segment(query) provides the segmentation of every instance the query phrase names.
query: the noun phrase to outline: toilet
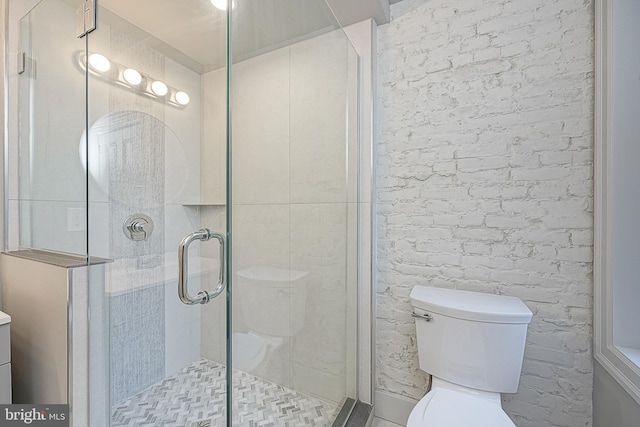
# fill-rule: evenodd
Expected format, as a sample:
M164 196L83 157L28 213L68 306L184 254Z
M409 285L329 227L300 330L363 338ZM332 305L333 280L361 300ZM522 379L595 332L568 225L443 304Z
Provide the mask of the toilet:
M419 368L432 375L431 390L416 404L409 417L406 427L516 427L501 407L501 393L515 393L518 389L528 325L533 314L520 299L513 297L449 289L415 286L410 293L416 327L419 361Z

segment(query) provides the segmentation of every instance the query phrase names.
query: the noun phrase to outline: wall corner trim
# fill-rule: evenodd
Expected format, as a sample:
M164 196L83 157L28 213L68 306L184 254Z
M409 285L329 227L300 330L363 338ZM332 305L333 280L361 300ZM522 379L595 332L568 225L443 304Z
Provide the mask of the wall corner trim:
M613 193L612 156L613 60L613 0L596 0L595 5L595 79L594 136L594 255L593 266L594 288L594 358L640 405L640 367L633 363L614 345L613 282L612 255L613 251L612 230Z

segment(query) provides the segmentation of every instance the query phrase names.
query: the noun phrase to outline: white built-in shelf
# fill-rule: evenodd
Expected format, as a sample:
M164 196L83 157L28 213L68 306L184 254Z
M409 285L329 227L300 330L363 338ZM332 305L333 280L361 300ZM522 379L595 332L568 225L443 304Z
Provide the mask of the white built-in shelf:
M220 202L222 203L182 203L182 206L187 207L191 207L195 208L204 207L225 206L227 204L225 203Z

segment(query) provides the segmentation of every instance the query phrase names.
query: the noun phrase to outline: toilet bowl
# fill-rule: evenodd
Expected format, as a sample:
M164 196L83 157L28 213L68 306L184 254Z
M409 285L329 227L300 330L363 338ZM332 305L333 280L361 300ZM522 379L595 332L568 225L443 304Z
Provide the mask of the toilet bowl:
M412 411L407 422L407 427L516 427L512 421L502 409L500 401L500 395L496 393L487 394L455 386L438 379L434 379L431 390L419 401Z
M410 295L413 308L411 315L415 318L420 369L432 375L432 389L413 407L406 427L516 427L501 406L501 393L513 393L517 391L521 371L527 328L533 314L522 301L512 297L456 290L414 286Z
M437 387L433 389L419 401L412 411L408 420L407 427L515 427L515 425L502 409L500 405L493 402L473 397L464 393Z

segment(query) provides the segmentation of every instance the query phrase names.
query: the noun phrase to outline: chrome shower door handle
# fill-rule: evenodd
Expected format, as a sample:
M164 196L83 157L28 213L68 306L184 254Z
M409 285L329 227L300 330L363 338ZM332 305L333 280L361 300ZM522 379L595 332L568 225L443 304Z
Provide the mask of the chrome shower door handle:
M178 294L181 301L187 305L202 304L208 303L212 299L218 296L223 290L225 286L225 239L221 234L212 232L208 229L204 228L194 232L190 233L183 238L178 249ZM207 241L213 238L218 240L220 246L219 267L220 268L217 287L213 291L209 292L204 290L200 291L195 297L189 296L188 287L188 248L191 243L196 240Z

